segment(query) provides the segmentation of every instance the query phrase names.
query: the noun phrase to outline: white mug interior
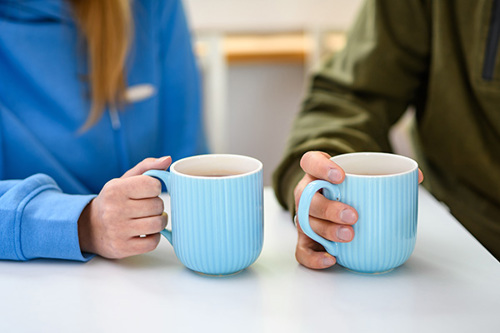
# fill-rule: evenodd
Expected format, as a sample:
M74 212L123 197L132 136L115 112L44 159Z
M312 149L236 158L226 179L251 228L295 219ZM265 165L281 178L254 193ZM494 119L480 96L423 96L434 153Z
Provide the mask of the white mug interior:
M171 167L171 172L187 176L194 177L208 178L217 177L237 177L252 174L260 171L263 167L262 163L258 160L248 156L228 154L208 154L189 157L176 161Z
M418 163L407 157L399 155L387 153L374 153L349 153L335 156L330 159L341 167L347 175L366 176L390 176L408 173L418 169Z

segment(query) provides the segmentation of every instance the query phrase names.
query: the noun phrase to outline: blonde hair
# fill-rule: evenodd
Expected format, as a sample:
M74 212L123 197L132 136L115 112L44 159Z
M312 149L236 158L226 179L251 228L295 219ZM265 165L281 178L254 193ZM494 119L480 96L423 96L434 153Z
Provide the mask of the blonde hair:
M88 79L90 84L91 106L90 113L81 130L87 130L99 120L104 112L106 107L115 108L121 107L125 101L126 78L125 65L132 32L132 25L131 6L129 0L71 0L72 8L79 28L86 42L88 61L88 66L90 70Z

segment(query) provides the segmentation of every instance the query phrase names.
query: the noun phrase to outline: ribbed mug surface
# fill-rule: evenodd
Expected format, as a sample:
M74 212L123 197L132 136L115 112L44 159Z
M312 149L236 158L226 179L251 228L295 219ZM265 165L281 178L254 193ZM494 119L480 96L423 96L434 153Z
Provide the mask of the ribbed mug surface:
M251 265L257 258L261 251L263 243L263 211L262 172L252 174L240 177L214 178L201 179L185 177L180 175L173 175L171 186L172 241L176 255L185 266L195 271L211 274L221 275L234 273Z
M364 178L349 176L339 187L342 202L354 207L358 213L358 221L353 226L355 237L350 243L338 243L338 252L337 259L339 264L356 271L365 272L383 272L399 266L407 261L413 251L416 242L418 199L418 174L414 173L386 178Z

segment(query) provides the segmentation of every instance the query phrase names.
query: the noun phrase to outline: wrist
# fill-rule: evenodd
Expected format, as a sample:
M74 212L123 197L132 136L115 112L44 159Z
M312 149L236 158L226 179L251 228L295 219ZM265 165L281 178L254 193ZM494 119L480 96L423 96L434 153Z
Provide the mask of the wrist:
M93 245L92 237L91 218L92 204L94 200L91 200L87 206L83 210L78 220L78 232L79 244L81 252L95 253Z

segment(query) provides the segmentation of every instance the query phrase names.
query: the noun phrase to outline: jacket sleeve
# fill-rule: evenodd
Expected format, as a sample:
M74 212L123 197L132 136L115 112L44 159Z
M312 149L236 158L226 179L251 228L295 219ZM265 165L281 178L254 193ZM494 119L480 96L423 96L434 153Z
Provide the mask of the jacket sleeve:
M370 0L365 3L349 33L346 46L343 50L329 58L312 78L309 90L294 124L281 162L273 176L273 185L279 202L293 213L294 207L293 191L297 183L304 176L299 164L301 156L307 151L316 150L324 151L332 155L356 151L391 151L388 136L389 129L401 116L410 104L414 103L425 79L429 62L429 44L428 7L420 0L396 1L386 0L382 1Z
M64 194L49 175L37 174L22 180L6 180L0 181L0 259L17 260L27 260L35 258L50 258L88 261L93 255L82 253L79 246L77 221L82 211L95 195L72 195Z

